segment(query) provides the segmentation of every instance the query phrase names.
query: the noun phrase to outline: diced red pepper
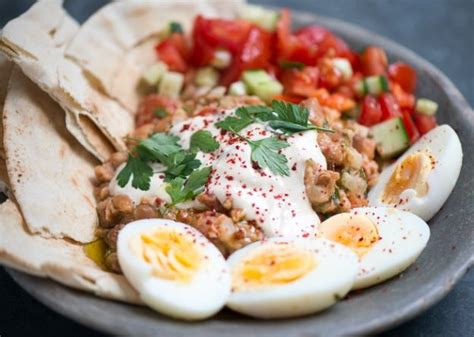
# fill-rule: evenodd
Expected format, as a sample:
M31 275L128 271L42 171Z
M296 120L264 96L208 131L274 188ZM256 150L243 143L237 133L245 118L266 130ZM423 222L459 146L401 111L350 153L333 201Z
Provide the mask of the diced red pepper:
M368 95L363 98L362 106L361 111L358 122L363 125L367 126L371 126L378 123L382 120L382 112L381 107L377 99L374 96Z
M405 63L401 62L397 62L392 64L388 67L388 73L391 80L399 84L405 92L409 93L413 93L416 87L417 75L416 70L409 65Z
M379 101L382 111L382 121L401 116L401 112L400 107L397 100L396 99L391 93L384 93L379 96Z
M278 100L279 100L295 104L299 104L304 98L300 96L293 96L281 94L282 95L277 95L273 97L273 99Z
M413 119L414 117L414 122L417 128L421 135L425 134L436 127L437 125L436 117L427 115L420 114L416 113L418 114L414 114Z
M170 37L164 40L157 45L156 48L157 53L160 60L167 64L170 70L181 72L185 72L188 67L187 63L188 53L188 48L183 34L179 33L173 33Z
M415 105L415 96L412 94L405 92L401 86L397 83L392 81L391 83L390 81L390 88L392 93L398 101L399 104L401 108L404 108L413 110Z
M418 130L411 116L410 111L406 109L402 109L402 116L404 125L411 143L413 144L414 143L419 139L420 135Z
M281 76L281 80L284 87L284 91L286 95L294 96L298 96L309 97L313 95L317 89L318 83L319 69L316 67L306 67L302 69L288 69L283 71Z
M361 53L360 58L362 72L367 76L378 75L385 75L388 62L387 57L384 50L378 47L373 46L369 46Z

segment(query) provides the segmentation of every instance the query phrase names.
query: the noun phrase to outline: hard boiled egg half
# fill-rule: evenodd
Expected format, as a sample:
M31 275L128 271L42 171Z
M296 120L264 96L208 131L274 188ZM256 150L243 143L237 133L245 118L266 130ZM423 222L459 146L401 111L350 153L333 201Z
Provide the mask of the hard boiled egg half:
M225 304L230 293L231 281L229 270L224 258L217 248L211 243L199 232L193 228L184 224L164 219L149 219L130 223L119 233L117 251L120 265L125 276L140 295L143 302L159 312L177 318L189 320L204 319L218 312Z
M341 213L332 217L321 223L318 227L318 236L325 238L346 246L356 253L359 259L359 268L353 289L359 289L374 285L390 278L402 272L414 262L426 246L430 235L429 227L421 218L411 213L391 208L382 207L378 208L354 208L348 213Z
M377 183L368 194L369 206L376 206L395 207L399 209L412 212L427 221L437 213L449 196L455 185L460 173L463 155L460 141L455 131L449 125L441 125L430 131L421 138L403 155L397 161L382 172Z
M258 318L275 318L299 316L316 312L331 306L339 299L345 296L351 288L358 269L357 256L349 249L343 246L324 239L302 239L271 238L264 241L253 243L233 253L228 260L232 276L232 291L227 306L235 311Z

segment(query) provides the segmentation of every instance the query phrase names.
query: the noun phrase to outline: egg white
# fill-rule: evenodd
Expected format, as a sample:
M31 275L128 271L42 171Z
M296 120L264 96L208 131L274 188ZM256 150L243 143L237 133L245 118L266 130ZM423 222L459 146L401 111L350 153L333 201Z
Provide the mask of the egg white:
M231 286L231 280L228 267L224 258L218 249L199 232L190 226L169 220L159 219L149 219L132 222L119 232L117 250L119 262L125 277L139 293L144 303L159 312L173 317L188 320L194 320L207 318L218 312L225 304L229 295ZM130 243L133 238L144 233L152 232L163 227L168 227L194 240L196 247L206 258L189 282L182 282L163 279L152 274L152 267L133 253L130 248Z
M430 220L440 209L448 198L454 188L460 173L463 155L460 141L455 131L449 125L440 125L423 136L394 163L382 171L378 181L368 194L369 206L380 207L395 207L399 209L411 212L419 216L426 221ZM400 194L400 198L402 202L396 205L389 205L381 201L384 190L397 166L408 156L414 153L426 150L435 157L435 163L433 168L428 177L428 192L423 196L419 197L414 189L407 189Z
M294 244L314 254L317 264L314 270L297 280L285 285L271 285L248 289L242 288L233 290L226 305L233 310L254 317L267 319L299 316L317 312L331 306L339 299L344 297L352 287L358 267L356 255L349 249L343 246L324 239L271 238L264 241L257 242L249 245L231 255L228 260L231 271L235 268L255 250L267 245L280 244Z
M402 272L410 266L418 257L426 246L430 236L430 230L426 222L414 214L392 208L379 208L368 207L351 209L350 213L367 216L376 227L379 235L379 240L372 246L370 250L359 258L359 266L353 289L359 289L368 287L384 281ZM320 226L324 226L323 222Z

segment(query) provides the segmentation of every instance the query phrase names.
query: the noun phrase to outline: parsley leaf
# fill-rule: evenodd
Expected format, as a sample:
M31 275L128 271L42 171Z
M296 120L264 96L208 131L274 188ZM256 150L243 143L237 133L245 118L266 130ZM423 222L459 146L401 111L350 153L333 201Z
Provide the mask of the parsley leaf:
M163 158L162 162L167 168L165 171L166 176L165 180L168 181L177 177L185 177L192 173L193 171L201 166L201 161L195 158L197 154L192 153L182 150L164 158Z
M250 118L254 118L258 119L262 121L267 121L274 118L273 116L273 112L272 108L266 106L262 106L257 105L253 106L248 106L240 107L236 110L236 114L239 114L247 116Z
M165 157L182 150L178 143L179 139L177 136L169 135L162 133L156 133L151 137L141 141L137 146L136 150L141 157L146 160L158 160L163 161Z
M192 172L187 180L181 177L178 177L170 181L169 185L166 187L166 191L170 196L174 205L193 199L202 192L211 172L211 167L206 167L200 170L196 170Z
M254 122L254 118L244 109L236 109L236 117L232 116L227 117L223 120L214 125L219 128L229 131L238 132L242 130Z
M247 140L252 150L251 159L258 164L261 169L267 167L275 174L286 176L289 176L289 169L287 163L288 161L284 154L278 153L279 150L284 148L289 147L289 143L285 141L280 140L275 137L270 137L255 141Z
M168 112L162 107L157 107L159 108L156 108L153 112L156 117L160 118L164 118L168 116Z
M194 133L191 137L190 142L190 150L194 152L198 150L207 153L213 152L219 148L219 144L214 138L210 132L206 130L199 130Z
M139 157L133 157L130 154L126 165L120 172L117 176L117 182L120 187L124 188L132 177L132 186L135 188L146 191L150 188L150 181L153 174L153 169L144 161Z

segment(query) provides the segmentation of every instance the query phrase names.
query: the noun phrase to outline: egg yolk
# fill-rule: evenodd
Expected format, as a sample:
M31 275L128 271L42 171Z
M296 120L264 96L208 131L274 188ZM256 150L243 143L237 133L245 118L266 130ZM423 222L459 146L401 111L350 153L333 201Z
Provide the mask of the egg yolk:
M332 217L320 224L319 229L319 236L341 244L349 248L361 258L368 252L379 239L379 235L375 225L367 216L347 213L342 213Z
M274 244L258 250L240 264L233 273L233 289L246 288L254 288L263 286L284 285L295 281L301 278L316 268L317 264L315 257L311 252L302 248L289 244Z
M136 256L152 266L153 275L166 280L183 282L187 282L191 280L199 268L202 261L202 257L194 242L189 238L182 234L171 229L161 230L141 234L132 241L131 247Z
M381 199L383 203L390 204L395 204L400 203L400 194L407 189L412 189L416 191L418 197L421 197L427 194L428 190L428 185L427 180L432 167L432 158L427 152L418 152L408 156L400 163L396 167L385 188Z

